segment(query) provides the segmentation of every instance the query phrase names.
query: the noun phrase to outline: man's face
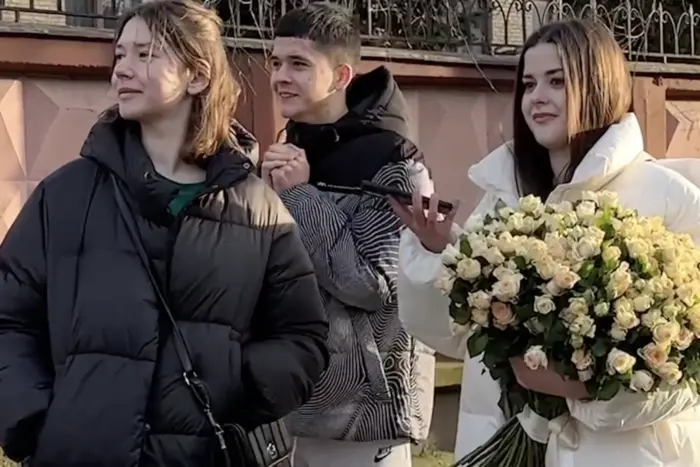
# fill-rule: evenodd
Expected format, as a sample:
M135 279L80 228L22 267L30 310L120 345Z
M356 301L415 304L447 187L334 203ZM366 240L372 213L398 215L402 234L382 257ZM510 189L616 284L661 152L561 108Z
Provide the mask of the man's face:
M310 123L319 123L329 102L342 88L342 78L338 76L338 67L333 64L330 58L316 47L312 40L288 37L281 37L274 40L273 49L269 62L271 75L270 79L271 87L279 105L283 117L294 121Z

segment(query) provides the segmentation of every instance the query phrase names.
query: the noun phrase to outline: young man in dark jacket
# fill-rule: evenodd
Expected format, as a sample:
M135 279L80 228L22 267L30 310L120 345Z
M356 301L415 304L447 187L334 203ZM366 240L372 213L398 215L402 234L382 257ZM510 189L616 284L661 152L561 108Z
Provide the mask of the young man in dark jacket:
M290 417L291 430L298 436L296 465L313 467L407 466L411 464L410 441L425 438L430 424L434 359L431 352L406 334L399 323L396 292L396 277L401 224L385 199L320 191L317 183L358 187L363 179L409 191L430 181L419 150L409 137L406 102L389 71L382 66L360 77L354 76L360 60L360 37L349 12L341 6L324 2L311 4L288 13L277 26L271 60L271 84L284 117L289 119L285 143L272 145L265 155L261 174L275 188L299 226L316 271L330 323L329 344L330 366L317 386L311 401Z

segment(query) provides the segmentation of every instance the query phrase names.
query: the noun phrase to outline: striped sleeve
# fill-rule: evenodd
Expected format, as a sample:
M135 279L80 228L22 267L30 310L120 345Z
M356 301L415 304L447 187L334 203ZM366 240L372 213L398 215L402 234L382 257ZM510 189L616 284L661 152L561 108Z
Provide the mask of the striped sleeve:
M360 200L351 214L345 213L328 195L305 183L282 193L282 199L301 229L302 238L313 262L320 287L346 305L370 312L379 311L387 304L395 301L399 246L402 226L386 200L377 198ZM421 165L413 162L402 162L387 165L378 172L372 180L376 183L390 185L405 191L412 191L417 183L416 166Z

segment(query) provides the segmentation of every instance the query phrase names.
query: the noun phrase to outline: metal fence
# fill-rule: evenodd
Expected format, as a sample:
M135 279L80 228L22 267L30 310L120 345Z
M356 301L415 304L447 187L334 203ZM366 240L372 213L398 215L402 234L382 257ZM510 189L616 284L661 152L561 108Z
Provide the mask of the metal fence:
M609 27L631 60L700 63L700 0L337 0L354 12L366 45L390 48L492 56L517 54L526 37L543 24L569 17L585 17L601 21ZM80 27L112 28L119 13L144 0L0 0L0 21L42 23ZM226 35L235 38L270 39L275 24L284 13L309 1L307 0L204 0L205 4L217 9L226 23Z

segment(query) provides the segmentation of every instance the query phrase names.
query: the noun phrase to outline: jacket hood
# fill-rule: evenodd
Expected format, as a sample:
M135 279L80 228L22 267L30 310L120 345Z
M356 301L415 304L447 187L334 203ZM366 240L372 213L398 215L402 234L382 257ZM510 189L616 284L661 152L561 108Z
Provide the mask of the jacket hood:
M370 128L392 131L409 140L408 111L407 104L403 95L389 70L385 66L380 66L372 71L353 80L348 88L346 100L349 111L353 117L343 124L348 125L355 124Z
M101 121L93 126L81 150L81 156L98 164L117 177L124 183L135 200L141 207L141 212L151 219L159 223L167 223L173 221L168 209L169 203L179 191L177 185L157 175L153 164L141 142L140 127L137 123L118 118L111 122ZM228 188L245 179L255 169L251 159L257 159L257 143L250 133L237 123L233 123L231 129L236 138L238 147L222 146L218 152L202 161L201 167L206 170L205 191L211 191Z
M644 152L643 136L637 118L632 112L624 116L619 123L612 125L597 141L583 159L575 171L571 182L559 186L554 190L570 188L574 186L586 190L595 191L600 189L613 177L630 164L643 160L654 160L651 156ZM515 178L513 155L511 150L512 144L508 142L495 150L469 169L469 178L478 186L486 191L497 194L506 203L515 203L520 196Z
M101 165L125 181L128 181L130 174L136 166L145 171L153 171L154 167L140 141L140 126L135 123L118 118L111 122L101 121L95 124L90 131L82 147L80 155ZM259 156L258 144L253 135L237 122L233 121L230 129L239 147L234 148L224 146L214 155L203 161L202 166L207 172L207 185L216 184L225 186L228 179L237 178L236 173L250 172L249 167L257 162Z

